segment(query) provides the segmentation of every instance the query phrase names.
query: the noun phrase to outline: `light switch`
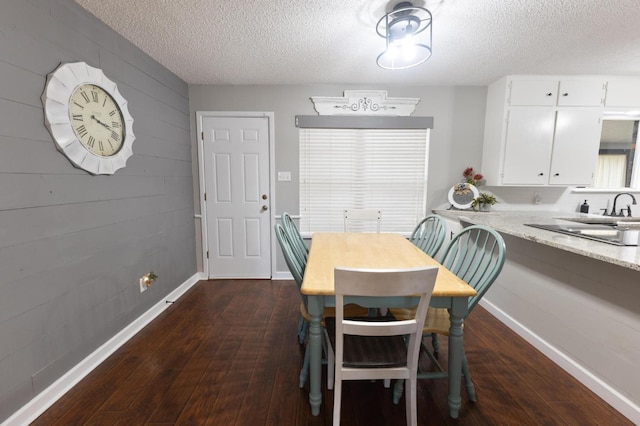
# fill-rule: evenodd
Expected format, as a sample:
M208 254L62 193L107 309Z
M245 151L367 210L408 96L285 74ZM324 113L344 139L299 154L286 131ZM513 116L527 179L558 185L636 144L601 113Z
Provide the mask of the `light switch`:
M287 171L282 171L278 172L278 181L291 181L291 172Z

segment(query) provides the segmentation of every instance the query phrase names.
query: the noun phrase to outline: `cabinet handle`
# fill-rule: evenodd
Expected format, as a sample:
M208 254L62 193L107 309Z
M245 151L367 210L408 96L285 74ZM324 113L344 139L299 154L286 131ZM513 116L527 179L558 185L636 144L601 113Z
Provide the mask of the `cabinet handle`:
M552 96L552 93L550 92L545 95L547 96Z
M554 176L554 177L558 177L559 175L559 173L555 173Z
M563 93L562 96L566 96L564 97L568 96L568 93Z
M544 173L539 173L538 176L544 176Z

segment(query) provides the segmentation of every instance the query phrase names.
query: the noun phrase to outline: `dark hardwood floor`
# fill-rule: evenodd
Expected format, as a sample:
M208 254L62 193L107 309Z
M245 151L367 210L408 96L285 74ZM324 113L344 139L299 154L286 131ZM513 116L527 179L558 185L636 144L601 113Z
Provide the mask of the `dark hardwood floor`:
M320 416L312 417L308 403L308 389L298 388L298 375L304 351L297 341L300 296L292 281L220 280L200 282L66 394L35 421L34 425L169 425L174 424L207 425L326 425L332 422L333 393L325 390ZM460 417L457 421L448 417L446 380L420 380L418 386L419 425L622 425L633 424L478 306L465 323L465 347L478 396L477 403L470 402L463 390ZM405 425L404 399L396 407L392 402L392 389L385 389L381 382L345 382L341 417L343 425ZM441 359L446 359L446 339L441 339Z

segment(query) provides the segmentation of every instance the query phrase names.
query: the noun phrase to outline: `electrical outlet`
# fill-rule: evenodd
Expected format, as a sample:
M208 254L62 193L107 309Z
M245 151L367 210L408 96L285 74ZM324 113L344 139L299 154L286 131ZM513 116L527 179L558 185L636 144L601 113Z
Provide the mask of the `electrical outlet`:
M535 204L541 204L542 200L540 195L538 193L534 193L533 202Z
M142 293L148 289L148 280L144 277L139 279L140 292Z

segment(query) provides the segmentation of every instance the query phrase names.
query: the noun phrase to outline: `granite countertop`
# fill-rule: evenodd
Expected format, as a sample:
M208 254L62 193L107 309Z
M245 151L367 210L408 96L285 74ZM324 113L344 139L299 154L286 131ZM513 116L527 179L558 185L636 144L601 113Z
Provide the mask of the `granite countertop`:
M606 262L635 270L640 271L640 246L619 246L531 227L523 224L575 224L576 222L568 219L580 221L594 220L605 221L615 221L622 218L605 217L598 215L571 212L547 211L502 211L480 212L456 210L434 210L435 213L451 219L458 219L463 218L469 223L489 226L499 232L528 240ZM635 221L640 221L637 217Z

